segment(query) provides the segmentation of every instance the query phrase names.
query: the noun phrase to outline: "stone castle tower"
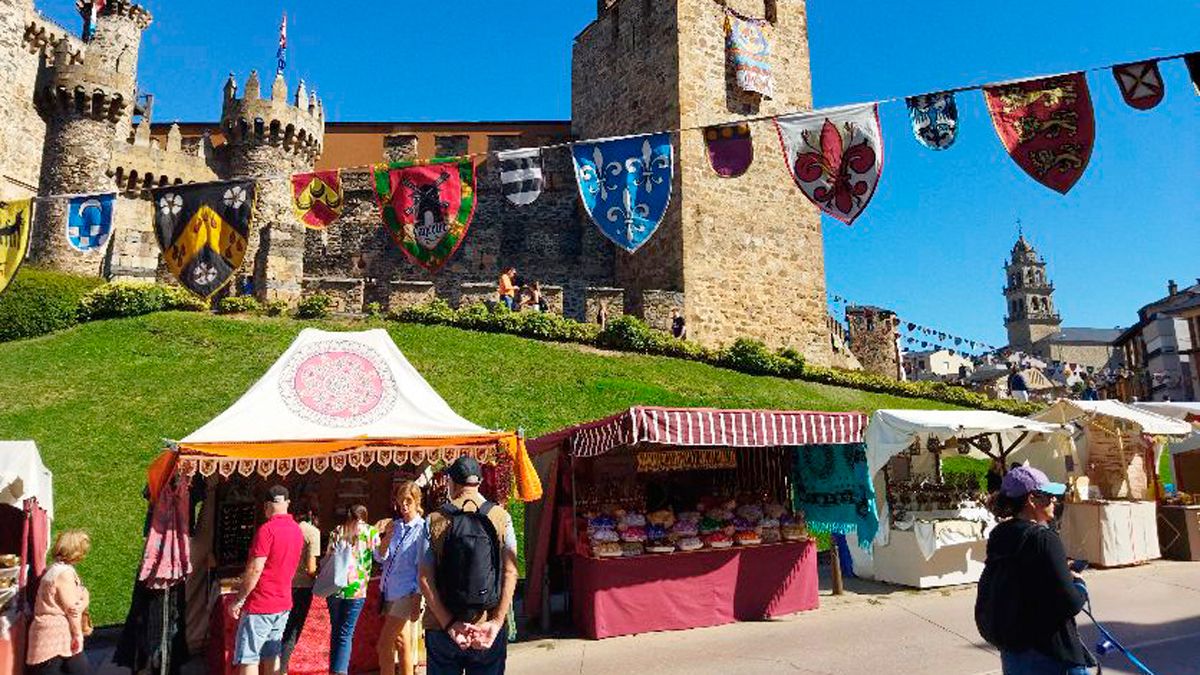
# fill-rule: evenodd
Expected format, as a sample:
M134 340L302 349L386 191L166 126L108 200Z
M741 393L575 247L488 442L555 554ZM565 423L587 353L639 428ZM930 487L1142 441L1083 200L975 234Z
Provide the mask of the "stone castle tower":
M1046 274L1046 263L1022 234L1013 247L1010 258L1004 265L1007 282L1003 292L1007 303L1008 313L1005 319L1009 347L1030 353L1034 344L1060 331L1062 320L1054 305L1053 298L1054 288Z
M615 282L626 289L628 307L636 313L645 314L648 289L662 289L681 298L690 337L706 345L730 341L737 336L755 337L775 346L792 345L815 363L828 364L832 355L827 319L820 215L797 190L779 154L777 134L770 122L751 123L756 161L741 178L720 178L709 166L701 131L692 129L674 135L676 166L671 204L656 234L634 255L616 251ZM572 78L572 131L576 137L586 138L695 127L812 108L805 0L674 0L666 3L643 0L599 0L598 18L575 39ZM769 100L739 91L726 64L723 3L744 15L765 18L771 45L776 98Z
M243 266L243 276L252 275L255 294L262 300L282 300L294 303L302 291L305 230L293 213L290 174L311 171L321 151L324 134L324 109L315 92L310 93L301 81L289 103L288 88L282 73L275 76L268 99L262 98L258 73L251 72L241 97L237 97L237 86L232 74L225 85L221 126L226 142L221 148L225 177L260 177L254 213L254 224L259 234L251 237Z
M847 324L847 336L851 352L857 359L863 370L895 379L899 379L901 370L900 353L898 343L899 320L896 314L890 310L867 306L848 306L845 313Z

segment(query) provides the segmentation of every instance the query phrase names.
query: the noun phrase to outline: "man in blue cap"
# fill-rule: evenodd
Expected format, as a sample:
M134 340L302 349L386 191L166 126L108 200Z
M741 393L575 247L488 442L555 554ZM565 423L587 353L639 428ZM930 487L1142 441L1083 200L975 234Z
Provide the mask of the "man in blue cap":
M1074 617L1082 610L1085 598L1075 583L1079 576L1070 569L1060 536L1048 525L1053 521L1055 504L1066 493L1066 486L1052 481L1040 470L1025 465L1011 468L1003 478L993 509L998 517L1007 519L992 530L988 540L986 566L979 585L975 610L977 627L987 641L1000 649L1003 673L1007 675L1035 675L1040 674L1087 675L1096 662L1080 640Z

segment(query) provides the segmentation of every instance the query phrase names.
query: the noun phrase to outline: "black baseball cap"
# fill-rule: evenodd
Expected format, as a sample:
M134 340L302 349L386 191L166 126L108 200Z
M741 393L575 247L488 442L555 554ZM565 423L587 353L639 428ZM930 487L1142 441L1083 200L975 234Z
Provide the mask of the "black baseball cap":
M482 472L480 465L476 459L465 455L457 458L450 466L447 470L447 474L452 481L459 485L477 485L481 482Z
M289 492L284 486L276 484L269 488L266 495L266 502L271 503L280 503L289 501Z

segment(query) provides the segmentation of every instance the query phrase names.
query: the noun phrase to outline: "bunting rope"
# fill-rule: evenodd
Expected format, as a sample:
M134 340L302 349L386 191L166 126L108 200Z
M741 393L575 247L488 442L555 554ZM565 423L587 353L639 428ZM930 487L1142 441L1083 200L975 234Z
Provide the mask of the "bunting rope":
M985 353L998 352L1004 349L982 341L968 338L944 330L923 325L903 318L897 315L897 329L910 344L921 342L930 347L935 347L962 354L973 352L980 352ZM858 303L838 294L830 294L830 302L835 305L840 304L848 306L871 306L864 303Z
M590 144L635 138L658 133L679 134L721 124L762 122L791 115L824 113L861 105L881 105L899 102L920 94L904 96L896 96L861 103L832 106L818 109L797 109L774 114L730 119L654 132L641 132L622 135L566 141L539 146L523 146L519 149L544 151L568 148L578 144ZM1160 57L1114 63L1055 74L1039 75L987 83L954 87L926 93L958 93L1016 84L1067 75L1097 73L1133 63L1158 63L1182 59L1197 52L1188 51ZM290 180L292 174L284 175L252 176L236 177L229 180L250 179L262 181L279 181ZM340 167L336 170L349 172L369 171L382 162L369 164ZM496 155L497 150L463 154L457 156L472 159ZM40 201L71 198L79 195L52 194L35 197ZM37 188L5 174L4 179L19 186L36 192Z

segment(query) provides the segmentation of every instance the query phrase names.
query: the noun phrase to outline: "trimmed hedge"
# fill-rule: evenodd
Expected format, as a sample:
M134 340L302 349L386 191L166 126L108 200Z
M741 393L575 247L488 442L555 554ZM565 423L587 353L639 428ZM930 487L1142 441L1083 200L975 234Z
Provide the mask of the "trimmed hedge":
M145 282L116 282L97 287L83 297L79 304L79 320L84 321L137 316L159 311L173 310L202 312L210 310L208 302L179 287L161 285Z
M330 309L332 306L332 299L328 295L320 294L315 294L304 298L298 303L296 317L302 319L320 319L327 318L330 314Z
M6 291L0 295L0 342L36 337L72 327L78 322L77 308L82 297L103 282L100 278L78 276L35 268L27 265L22 267Z
M941 382L901 381L862 371L849 371L807 364L798 352L790 348L772 351L759 341L741 338L723 349L710 349L694 343L676 339L664 332L652 329L634 316L621 316L609 321L603 329L594 324L582 323L554 314L531 312L512 312L501 306L491 309L481 303L457 310L440 298L426 304L402 308L389 314L388 319L401 322L449 326L485 332L508 333L536 339L585 344L613 350L665 356L698 361L748 374L776 376L911 398L924 398L969 408L994 410L1020 416L1030 415L1041 409L1040 404L990 398L962 387Z
M228 296L221 299L217 304L216 310L218 314L238 314L256 312L261 310L261 304L253 296Z

